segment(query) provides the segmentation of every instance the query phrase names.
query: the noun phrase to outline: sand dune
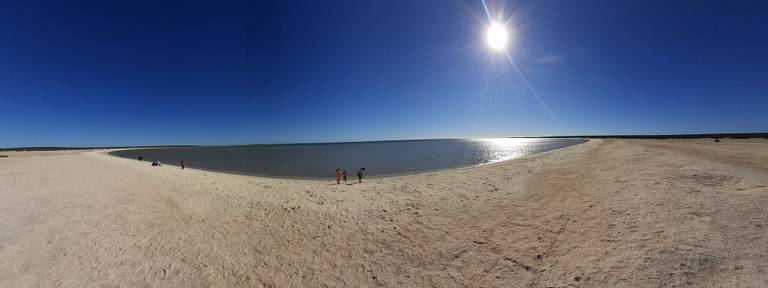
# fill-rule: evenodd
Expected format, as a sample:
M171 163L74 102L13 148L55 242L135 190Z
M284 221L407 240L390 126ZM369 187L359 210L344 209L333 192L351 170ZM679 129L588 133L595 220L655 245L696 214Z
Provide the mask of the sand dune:
M225 174L169 166L159 167L106 155L103 151L2 153L10 156L0 161L0 287L570 287L702 287L768 287L768 140L724 140L718 144L709 140L599 140L547 153L491 165L408 176L376 179L353 185L335 185L335 181L284 180Z

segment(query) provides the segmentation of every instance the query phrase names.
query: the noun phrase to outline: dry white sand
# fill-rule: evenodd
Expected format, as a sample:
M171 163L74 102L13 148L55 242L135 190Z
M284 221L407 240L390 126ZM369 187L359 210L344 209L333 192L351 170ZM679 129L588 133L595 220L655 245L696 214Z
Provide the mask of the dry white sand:
M338 185L330 181L300 181L232 175L166 166L160 167L105 155L102 151L0 153L11 157L0 159L0 287L526 287L655 287L659 286L768 287L768 140L724 140L720 144L707 140L599 140L553 152L492 165L401 177L376 179L353 185Z

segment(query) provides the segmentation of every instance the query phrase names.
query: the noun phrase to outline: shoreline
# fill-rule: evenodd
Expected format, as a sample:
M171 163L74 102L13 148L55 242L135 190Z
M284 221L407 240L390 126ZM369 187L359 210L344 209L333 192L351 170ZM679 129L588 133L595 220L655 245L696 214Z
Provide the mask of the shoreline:
M482 163L466 166L461 166L409 172L388 174L372 176L366 175L365 179L381 179L399 177L413 175L418 175L448 171L456 169L471 169L476 167L492 165L520 159L526 159L534 156L559 150L566 149L588 143L592 141L601 141L598 139L582 139L584 142L571 145L564 147L526 155L500 161ZM303 180L326 181L323 179L330 179L336 177L332 175L328 177L304 177L276 176L254 173L235 171L208 169L196 167L187 167L184 169L193 169L215 173L222 173L226 174L266 178L289 180ZM147 149L141 147L129 149L107 149L98 151L104 151L106 155L112 156L118 158L136 161L136 159L127 158L115 155L113 153L124 151ZM170 166L180 168L180 166L176 163L169 164L163 163L164 166ZM312 144L278 144L281 145L314 145ZM398 141L430 141L428 140L395 140ZM367 142L343 142L352 144L359 143L369 143ZM391 141L368 141L371 142L393 142ZM446 139L449 140L468 140L466 139ZM187 148L185 147L169 147L173 149L178 148ZM323 144L339 144L337 143L320 143ZM447 140L445 139L437 139L440 140Z
M32 152L0 161L0 246L0 287L102 286L225 287L501 287L578 286L582 287L693 286L763 286L768 283L768 230L768 140L625 140L603 139L493 164L396 177L368 179L361 184L335 185L335 181L275 179L190 169L163 169L107 155L104 150L59 154Z

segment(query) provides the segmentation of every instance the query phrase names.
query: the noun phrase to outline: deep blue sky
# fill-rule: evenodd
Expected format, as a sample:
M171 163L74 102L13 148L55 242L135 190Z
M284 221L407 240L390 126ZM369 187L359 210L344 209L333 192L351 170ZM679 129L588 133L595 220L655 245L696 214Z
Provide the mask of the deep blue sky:
M485 18L481 1L403 1L399 0L341 1L1 1L0 6L0 147L174 144L224 144L371 140L390 139L516 136L520 135L768 132L768 1L507 1L500 10L515 27L511 55L559 121L546 111L502 57L489 52L482 37Z

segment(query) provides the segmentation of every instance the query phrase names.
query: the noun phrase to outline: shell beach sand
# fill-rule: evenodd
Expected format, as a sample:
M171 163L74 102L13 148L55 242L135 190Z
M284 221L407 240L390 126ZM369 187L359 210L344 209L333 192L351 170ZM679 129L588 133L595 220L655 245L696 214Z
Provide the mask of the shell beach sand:
M105 151L7 152L0 165L0 287L606 287L759 287L768 285L768 139L683 140L601 140L495 164L415 175L365 180L362 184L336 185L334 178L327 181L271 179L165 166L159 167L107 155Z

